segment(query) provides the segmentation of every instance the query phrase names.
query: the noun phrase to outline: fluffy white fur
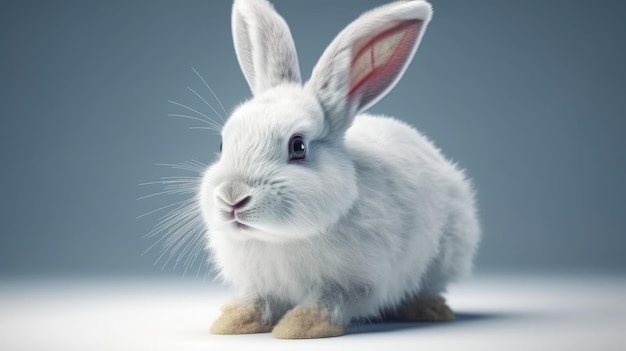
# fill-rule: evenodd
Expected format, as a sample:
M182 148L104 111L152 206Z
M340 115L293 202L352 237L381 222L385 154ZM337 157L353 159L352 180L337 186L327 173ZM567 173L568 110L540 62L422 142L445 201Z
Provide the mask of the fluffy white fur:
M405 123L388 117L358 114L384 96L395 84L412 58L431 16L431 6L425 1L395 2L366 13L341 32L324 53L307 84L301 85L294 45L287 25L265 0L235 0L233 8L233 27L237 56L255 97L237 108L222 129L223 150L219 159L207 169L199 196L204 219L208 226L208 247L223 279L239 288L244 299L258 306L264 323L273 324L294 306L314 304L328 308L332 324L343 326L355 318L377 317L382 309L392 309L404 299L421 295L441 295L449 282L469 272L479 238L473 191L463 172L447 160L427 138ZM376 61L386 59L373 50L371 67L352 67L353 57L366 38L378 38L377 34L399 24L407 23L420 31L400 57L392 57L398 68L376 81L365 81L363 90L351 92L351 77L368 74L354 69L373 69ZM304 137L307 155L305 162L289 163L288 141L296 132ZM236 210L237 225L231 216L232 206L246 198L248 202Z

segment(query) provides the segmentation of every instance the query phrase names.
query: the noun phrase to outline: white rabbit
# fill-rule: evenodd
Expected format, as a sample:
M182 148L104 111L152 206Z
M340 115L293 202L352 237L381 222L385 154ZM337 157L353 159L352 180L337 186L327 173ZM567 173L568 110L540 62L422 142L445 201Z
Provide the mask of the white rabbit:
M393 88L411 61L431 17L431 5L425 1L394 2L369 11L345 28L324 52L307 83L301 83L296 51L288 26L266 0L234 0L232 26L237 57L254 97L236 108L221 131L223 146L220 157L204 173L199 196L203 217L208 227L207 244L221 277L241 291L240 299L224 307L221 317L213 325L211 331L216 334L271 332L278 338L310 338L342 335L349 322L360 319L445 320L455 318L441 296L448 283L470 272L480 233L472 187L461 170L447 160L429 140L407 124L392 118L361 114Z

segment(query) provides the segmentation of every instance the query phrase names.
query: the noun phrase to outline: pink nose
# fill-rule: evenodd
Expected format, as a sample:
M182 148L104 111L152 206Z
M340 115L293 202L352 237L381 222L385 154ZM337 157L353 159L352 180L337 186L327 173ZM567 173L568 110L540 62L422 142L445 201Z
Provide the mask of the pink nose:
M214 190L215 202L224 210L229 209L233 211L241 208L249 204L252 198L253 190L247 184L240 182L226 182L220 185Z
M230 205L234 208L232 209L238 209L245 206L250 201L251 197L252 196L246 196L246 197L240 200L234 204Z

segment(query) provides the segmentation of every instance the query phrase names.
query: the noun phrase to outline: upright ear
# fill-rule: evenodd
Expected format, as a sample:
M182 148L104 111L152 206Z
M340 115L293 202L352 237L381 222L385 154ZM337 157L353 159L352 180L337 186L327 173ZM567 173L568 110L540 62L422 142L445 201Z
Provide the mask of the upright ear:
M432 14L431 5L425 1L396 2L380 7L365 13L340 32L323 54L314 69L306 88L317 96L324 109L331 133L342 133L351 125L355 115L371 106L387 94L395 85L405 71L417 48Z
M284 82L301 82L300 74L296 50L288 25L267 0L235 0L232 12L232 27L235 50L239 64L254 95L257 95L270 88Z

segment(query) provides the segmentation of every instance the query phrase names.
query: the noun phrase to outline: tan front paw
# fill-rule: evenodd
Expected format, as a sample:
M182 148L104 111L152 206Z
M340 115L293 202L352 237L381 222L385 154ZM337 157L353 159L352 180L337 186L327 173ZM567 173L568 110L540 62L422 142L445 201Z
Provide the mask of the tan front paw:
M331 324L328 310L315 305L308 306L297 306L286 314L277 324L272 331L272 336L281 339L296 339L319 338L332 337L339 336L344 334L344 327Z
M272 326L262 324L260 312L258 310L254 305L242 303L232 303L225 305L222 309L222 315L212 324L210 331L213 334L224 335L261 333L272 331Z

